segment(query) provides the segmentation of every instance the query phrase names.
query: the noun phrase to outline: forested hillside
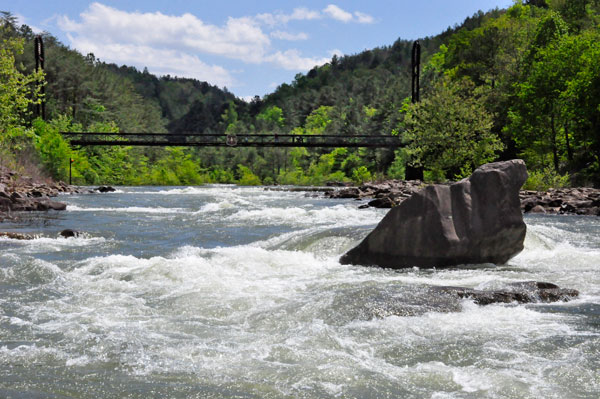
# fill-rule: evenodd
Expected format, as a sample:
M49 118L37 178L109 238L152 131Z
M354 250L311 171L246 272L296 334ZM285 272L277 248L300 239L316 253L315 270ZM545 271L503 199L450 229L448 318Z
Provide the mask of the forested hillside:
M41 164L55 178L65 178L70 157L74 159L76 183L147 184L198 184L206 182L237 182L243 184L322 184L329 180L358 182L375 178L402 178L407 165L423 169L427 180L457 179L470 173L476 166L492 160L524 157L532 175L527 184L531 188L577 184L600 184L600 0L533 0L502 10L481 12L437 36L422 39L422 102L410 104L410 69L412 42L398 39L391 45L341 57L281 85L272 93L248 103L208 83L185 78L159 77L132 67L107 64L68 48L46 33L46 76L34 73L33 34L27 26L17 27L14 18L6 12L2 20L2 67L0 155L3 163ZM334 150L274 149L93 148L74 151L57 133L65 130L82 131L246 133L339 134L397 135L407 147L397 151L338 148ZM46 81L47 122L35 118L35 104L39 99L35 82ZM9 98L21 99L8 105Z

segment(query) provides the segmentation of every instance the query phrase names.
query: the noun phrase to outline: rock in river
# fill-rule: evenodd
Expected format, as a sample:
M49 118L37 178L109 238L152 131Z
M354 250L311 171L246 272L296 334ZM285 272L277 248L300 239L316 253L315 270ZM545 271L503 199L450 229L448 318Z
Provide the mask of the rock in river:
M104 193L115 192L116 190L116 189L110 186L101 186L93 190L100 192L100 193Z
M344 264L376 265L381 267L402 268L417 266L426 268L485 263L503 264L522 250L526 231L520 207L519 190L527 178L526 165L521 159L487 164L476 169L470 177L450 185L431 185L414 194L389 212L374 230L357 246L341 257L340 262Z
M65 229L60 232L59 235L65 238L79 237L80 233L74 230L70 229Z

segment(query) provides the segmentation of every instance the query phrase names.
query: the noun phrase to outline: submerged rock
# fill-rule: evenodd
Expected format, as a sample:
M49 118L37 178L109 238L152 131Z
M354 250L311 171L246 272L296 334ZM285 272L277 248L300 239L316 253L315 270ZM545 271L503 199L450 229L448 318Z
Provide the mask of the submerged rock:
M60 232L59 235L65 238L77 237L81 234L80 233L71 229L65 229Z
M31 240L35 238L35 236L28 234L19 233L13 232L0 232L0 237L4 237L12 239L21 240Z
M116 189L110 186L101 186L95 189L95 191L97 191L101 193L115 192L116 190Z
M514 302L521 303L550 302L567 301L579 295L579 291L572 289L563 289L554 284L542 282L529 281L511 284L507 289L503 290L484 291L458 287L438 287L440 291L452 294L460 298L467 298L472 300L479 305L486 305L496 303L509 303Z
M470 177L450 185L431 185L414 194L389 212L379 224L359 245L341 257L340 262L344 264L376 265L381 267L402 268L417 266L427 268L452 266L460 264L473 264L488 263L501 264L522 251L526 230L520 207L519 190L527 178L526 165L521 159L482 165Z
M500 289L490 290L479 290L463 287L418 286L412 285L382 288L380 287L363 287L357 290L350 289L335 299L332 305L335 310L332 322L343 324L355 319L364 320L394 316L408 317L421 315L432 312L441 313L447 313L460 312L463 308L463 303L466 299L480 306L495 304L517 304L567 302L579 296L578 290L561 288L550 283L530 281L508 284ZM349 297L354 299L349 301Z
M32 240L36 238L42 237L43 236L38 234L36 235L28 234L13 232L0 232L0 237L4 237L12 239L21 240ZM66 238L75 237L81 236L79 232L69 229L65 229L59 233L59 235Z

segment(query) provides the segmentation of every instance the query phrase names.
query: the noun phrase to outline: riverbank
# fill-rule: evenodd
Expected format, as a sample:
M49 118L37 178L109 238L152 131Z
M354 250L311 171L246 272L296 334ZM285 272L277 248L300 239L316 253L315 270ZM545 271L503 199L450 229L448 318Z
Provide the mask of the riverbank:
M44 181L30 177L31 176L20 175L14 171L4 167L0 167L0 221L9 219L13 219L13 212L32 211L65 210L67 204L51 199L61 194L72 193L78 193L82 190L66 184L64 182Z
M545 192L526 190L520 190L521 208L524 213L560 214L600 216L600 189L584 187L572 188L551 189ZM414 193L424 187L425 183L418 181L387 180L382 182L370 182L357 186L340 188L332 191L327 191L323 194L330 198L353 198L359 200L371 200L359 207L390 208L399 204Z
M66 204L51 199L62 194L104 192L115 190L109 187L101 187L95 190L84 189L69 185L63 182L45 181L36 180L28 176L21 176L14 171L0 166L0 221L13 219L13 212L32 211L65 210ZM264 190L303 191L313 192L317 196L320 192L326 197L336 199L352 199L369 201L360 205L359 208L391 208L397 205L425 186L426 184L417 180L386 180L381 182L368 182L358 186L338 186L334 184L330 187L300 187L294 188L268 187ZM521 208L525 213L582 215L600 216L600 189L584 187L552 189L545 191L520 190Z

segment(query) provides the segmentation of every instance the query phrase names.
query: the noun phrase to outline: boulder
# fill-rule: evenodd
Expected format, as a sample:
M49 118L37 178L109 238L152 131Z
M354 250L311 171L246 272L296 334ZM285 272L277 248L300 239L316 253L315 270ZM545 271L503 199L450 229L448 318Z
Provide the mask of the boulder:
M26 196L19 192L14 191L16 192L12 192L10 196L11 200L16 201L22 199L26 198L24 197Z
M1 197L0 195L0 212L7 212L11 210L12 208L12 202L9 198Z
M394 203L390 197L386 197L382 198L378 198L371 201L368 204L369 207L382 208L392 208L394 205Z
M346 264L375 265L392 268L422 267L427 268L486 263L503 264L522 250L526 231L520 207L519 190L527 178L526 165L521 159L483 165L474 171L470 177L450 185L431 185L414 194L396 207L392 208L375 229L357 246L341 257L340 262Z
M81 234L80 233L71 229L65 229L60 232L59 235L65 238L72 238L77 237Z
M359 189L355 187L348 187L350 188L343 189L335 192L331 194L331 198L338 198L342 199L355 198L359 198L361 193Z
M101 186L95 189L95 190L101 193L115 192L117 190L110 186Z
M33 202L30 200L23 198L19 198L15 200L13 200L12 206L12 210L15 211L33 211L37 210L37 209Z
M42 200L44 201L38 201L37 204L37 210L44 211L50 210L54 210L61 211L66 209L67 205L64 203L56 201L46 200Z
M544 207L540 205L537 205L532 208L531 208L530 212L533 213L540 213L545 214L546 212L545 208Z

